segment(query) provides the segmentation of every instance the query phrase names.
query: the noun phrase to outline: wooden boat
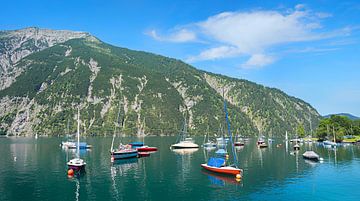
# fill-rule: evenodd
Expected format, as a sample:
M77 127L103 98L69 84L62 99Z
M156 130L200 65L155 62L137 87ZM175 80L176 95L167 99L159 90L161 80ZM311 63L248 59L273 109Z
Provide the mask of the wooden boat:
M182 149L197 148L200 146L196 144L195 144L192 138L187 137L187 127L186 120L185 118L183 128L181 132L179 134L179 139L178 143L171 145L171 147L169 148L176 149Z
M81 171L85 169L86 163L83 159L80 159L80 145L79 147L80 141L80 116L79 107L78 109L78 117L77 122L78 120L77 129L77 153L75 158L70 160L67 164L69 169L72 169L76 171Z

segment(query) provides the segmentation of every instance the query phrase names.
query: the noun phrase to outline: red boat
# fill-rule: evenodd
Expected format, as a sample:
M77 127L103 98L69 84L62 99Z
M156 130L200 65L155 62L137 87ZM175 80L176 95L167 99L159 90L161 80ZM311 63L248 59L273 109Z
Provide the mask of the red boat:
M217 173L224 174L228 174L233 175L242 174L242 169L237 168L232 166L225 166L225 159L221 158L209 158L208 163L201 164L202 167L207 170Z
M210 166L205 163L206 164L201 164L202 167L207 170L218 173L225 174L229 174L233 175L242 174L242 169L234 168L236 167L226 166L220 167Z
M140 152L148 152L157 151L158 150L157 147L153 147L143 146L142 147L138 147L137 150Z

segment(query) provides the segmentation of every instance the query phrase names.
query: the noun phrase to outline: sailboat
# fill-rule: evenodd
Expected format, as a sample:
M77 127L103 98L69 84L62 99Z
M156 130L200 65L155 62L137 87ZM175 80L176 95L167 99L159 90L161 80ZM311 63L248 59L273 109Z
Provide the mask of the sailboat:
M326 145L333 147L336 147L337 145L335 135L334 126L333 129L333 142L329 140L323 141L323 144Z
M80 111L78 107L78 113L77 118L78 116L77 123L77 151L76 156L75 158L70 160L67 164L69 169L72 169L76 171L80 171L85 169L86 164L83 159L80 158L80 145L79 147L80 141Z
M261 148L265 148L269 146L265 143L264 138L264 136L263 136L259 137L259 138L257 142L258 147Z
M228 130L228 132L231 144L233 157L234 157L234 164L230 165L226 165L226 159L222 158L213 157L209 158L208 162L200 165L204 168L209 171L222 174L227 174L241 176L241 175L243 171L242 169L238 168L237 163L238 163L232 138L230 126L230 122L229 122L227 109L225 99L224 101L224 109Z
M184 119L184 123L182 131L179 133L179 137L178 143L171 145L171 148L174 149L182 149L193 148L197 148L200 146L196 144L195 144L192 138L187 137L187 128L186 119Z
M234 145L235 146L244 146L245 145L243 141L241 140L239 140L238 136L238 132L237 130L236 134L234 142L235 140Z
M205 148L211 148L216 147L216 143L215 143L211 141L210 142L209 135L209 131L208 133L209 128L208 127L207 132L204 137L204 141L202 146Z
M115 122L115 127L112 141L111 146L110 152L111 156L111 162L113 162L116 160L120 159L124 159L133 158L138 156L138 150L134 149L131 145L122 145L124 144L120 143L118 149L114 149L114 142L116 134L116 129L117 127ZM117 117L117 124L119 124L120 109L120 105Z

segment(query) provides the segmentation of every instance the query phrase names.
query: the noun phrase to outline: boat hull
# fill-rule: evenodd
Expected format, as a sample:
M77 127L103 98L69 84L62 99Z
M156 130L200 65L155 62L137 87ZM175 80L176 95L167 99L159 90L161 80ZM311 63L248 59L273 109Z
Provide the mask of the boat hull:
M222 167L216 167L210 166L206 164L201 164L202 167L207 170L213 172L221 174L225 174L232 175L242 174L242 169L240 169L233 167L228 166Z
M119 160L123 159L134 158L138 156L138 151L136 150L132 150L134 151L115 151L111 152L111 157L112 155L113 160Z
M73 159L71 160L67 163L68 167L68 169L71 169L75 171L80 171L85 170L86 163L81 159Z
M234 146L244 146L245 144L241 142L236 142L235 141Z
M136 149L140 152L150 152L159 150L155 147L140 147Z

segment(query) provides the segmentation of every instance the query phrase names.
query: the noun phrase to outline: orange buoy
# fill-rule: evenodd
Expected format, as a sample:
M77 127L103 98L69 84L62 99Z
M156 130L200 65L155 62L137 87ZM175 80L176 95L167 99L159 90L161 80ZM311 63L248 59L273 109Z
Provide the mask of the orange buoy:
M111 162L114 162L114 157L112 156L111 158Z
M73 176L74 174L74 170L73 169L69 169L67 172L68 176Z

